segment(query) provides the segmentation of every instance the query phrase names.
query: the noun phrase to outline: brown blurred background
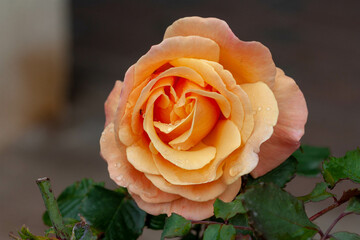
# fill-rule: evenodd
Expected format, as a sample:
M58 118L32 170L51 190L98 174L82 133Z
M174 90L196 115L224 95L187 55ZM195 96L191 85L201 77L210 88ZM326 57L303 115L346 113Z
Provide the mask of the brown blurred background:
M153 45L159 43L167 26L180 17L196 15L205 17L212 16L226 20L237 36L243 40L257 40L270 48L276 65L284 69L287 74L295 79L303 91L309 107L309 118L303 143L330 147L336 157L360 145L360 46L360 0L337 1L333 0L255 0L251 1L231 0L226 1L212 0L135 0L131 1L119 0L1 0L0 5L0 202L0 239L7 239L8 231L16 231L25 223L34 233L41 234L45 228L40 218L44 208L35 181L37 177L47 176L52 179L54 191L58 194L68 185L85 177L106 182L111 189L114 185L109 179L105 162L100 158L98 141L104 124L103 104L115 81L123 78L126 69L131 65ZM307 194L319 179L296 178L288 187L296 195ZM349 216L340 222L336 229L346 230L359 233L360 216ZM338 209L315 221L323 228L327 228L342 209ZM159 239L159 232L146 231L141 239ZM324 207L327 203L309 205L309 216ZM344 183L334 191L339 193L351 183Z

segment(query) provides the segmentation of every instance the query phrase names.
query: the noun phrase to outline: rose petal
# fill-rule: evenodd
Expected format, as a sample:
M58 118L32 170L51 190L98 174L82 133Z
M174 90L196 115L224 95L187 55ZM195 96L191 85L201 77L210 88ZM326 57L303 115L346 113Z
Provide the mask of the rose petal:
M278 121L274 129L274 132L270 139L261 145L259 156L259 163L255 169L251 173L253 177L258 177L275 168L288 158L300 145L300 140L304 133L304 126L307 120L308 112L304 97L301 91L293 79L287 77L281 69L277 69L276 79L273 91L277 101L279 109L279 114Z
M252 108L258 110L254 115L254 122L255 120L254 130L243 148L237 150L228 157L224 170L224 179L229 184L235 181L240 176L250 173L255 168L258 163L258 153L260 149L260 145L265 141L269 139L273 132L273 127L276 124L278 116L278 106L274 94L266 84L262 82L247 84L240 85L249 97L252 104Z
M209 217L213 216L213 204L215 201L215 199L204 202L197 202L193 201L183 198L170 202L166 203L156 204L149 203L144 201L135 194L130 192L139 207L145 211L153 215L158 215L164 213L170 216L172 213L176 213L182 216L187 219L192 220L202 220ZM218 197L223 201L228 202L232 201L239 191L241 186L241 179L239 179L231 185L229 185L225 192Z
M100 142L101 154L103 158L107 161L108 165L108 170L110 174L110 178L114 180L117 185L125 187L130 191L135 193L139 196L145 201L154 203L158 203L172 201L180 197L177 195L166 193L161 191L152 184L144 175L144 174L138 171L127 161L126 157L125 146L119 143L116 139L114 128L114 124L110 123L104 130L101 137Z
M114 121L116 115L116 111L118 107L120 100L120 98L121 90L123 86L123 82L119 81L116 81L114 87L110 93L106 101L104 106L105 110L105 114L106 118L105 127L110 123Z
M151 151L150 150L147 145L144 144L140 141L135 144L126 148L126 155L128 160L134 167L136 169L141 172L152 174L156 174L156 175L160 174L154 162Z
M215 181L203 184L195 185L187 185L183 186L170 184L162 177L158 175L146 174L144 175L158 188L163 191L168 193L177 194L185 198L193 201L202 202L217 198L221 194L224 192L227 186L221 178Z
M201 168L211 161L215 157L216 151L215 147L207 146L201 142L195 146L190 150L186 151L180 151L173 149L163 142L156 133L155 128L153 122L153 115L154 103L157 98L160 94L155 94L150 96L147 107L144 120L144 129L148 135L152 143L159 153L166 159L170 162L184 169L192 170Z
M211 39L218 43L220 47L220 59L219 63L223 65L225 69L229 70L234 76L238 83L249 83L263 81L271 87L273 87L276 70L270 51L265 46L258 42L245 42L238 39L231 30L226 22L215 18L187 17L178 20L168 27L164 35L164 39L170 38L176 36L199 36Z
M215 62L209 61L205 61L210 65L214 68L214 69L219 75L228 89L232 92L238 97L240 101L235 101L231 104L233 106L230 118L238 127L240 129L242 142L246 143L253 130L254 126L253 110L249 99L247 95L236 82L230 72L226 70L219 64ZM240 103L243 109L239 109Z
M212 99L201 96L194 97L196 101L194 109L194 115L192 123L191 128L178 137L169 142L169 145L175 149L182 150L187 150L199 143L214 127L219 117L219 108Z
M219 47L216 42L210 39L197 36L190 36L186 37L178 36L163 40L160 44L154 46L144 55L139 59L135 66L134 85L136 86L143 81L148 77L158 68L171 60L183 57L187 57L204 59L214 61L219 61Z
M213 181L219 178L222 174L222 164L224 159L227 159L228 156L241 145L240 133L236 125L229 120L219 120L212 132L203 140L207 145L216 147L216 158L203 168L195 170L185 170L170 163L160 156L158 155L154 155L154 161L161 175L169 182L176 185L186 185L199 184Z

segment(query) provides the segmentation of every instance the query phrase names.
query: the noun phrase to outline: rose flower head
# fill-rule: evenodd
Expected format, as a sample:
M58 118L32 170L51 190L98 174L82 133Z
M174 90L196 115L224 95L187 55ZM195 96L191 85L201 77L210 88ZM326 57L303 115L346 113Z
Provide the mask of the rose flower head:
M261 176L279 165L299 147L299 141L304 132L304 126L307 119L307 109L304 97L294 80L286 76L283 71L275 66L270 51L259 42L245 42L238 39L224 21L214 18L187 17L178 20L168 27L162 42L154 46L133 65L127 71L123 82L117 81L105 104L106 124L100 141L102 157L107 161L110 177L120 186L126 187L140 208L153 215L177 213L188 219L199 220L213 216L213 203L217 197L226 202L232 201L239 191L241 184L241 176L251 173L253 177Z

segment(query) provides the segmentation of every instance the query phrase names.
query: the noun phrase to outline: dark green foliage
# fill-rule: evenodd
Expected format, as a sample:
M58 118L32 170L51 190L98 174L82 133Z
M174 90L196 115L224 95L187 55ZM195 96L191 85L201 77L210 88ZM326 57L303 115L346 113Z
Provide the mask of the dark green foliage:
M335 195L326 191L327 187L327 184L323 182L319 183L318 182L312 192L307 195L299 197L297 198L300 200L306 202L316 202L321 201L334 196Z
M186 219L181 216L177 214L174 213L166 220L163 232L161 236L161 239L167 238L178 237L184 236L188 234L191 228L191 221Z
M260 183L262 182L267 183L271 182L277 185L282 188L294 177L296 171L297 165L297 161L294 157L290 156L287 160L278 167L263 176L256 179L254 179L249 175L248 179L247 186L255 185Z
M318 227L309 220L304 210L303 203L274 184L260 184L249 189L244 193L240 195L245 207L249 212L250 220L258 235L262 235L266 239L272 240L287 239L309 239L315 235Z
M228 220L228 219L233 217L234 216L238 213L246 213L246 211L243 206L241 200L237 199L231 202L227 203L224 202L217 198L214 204L214 213L217 218L221 218L224 220Z
M294 152L292 156L293 156L297 159L298 163L297 170L297 174L307 176L314 176L318 175L321 171L321 162L326 159L330 156L330 151L328 148L322 147L317 147L305 145L302 145L298 150Z
M348 151L344 157L337 158L335 157L330 157L329 160L323 162L323 169L322 173L325 181L332 187L334 187L336 183L340 180L345 179L349 179L355 182L360 183L360 149L357 149L353 151Z

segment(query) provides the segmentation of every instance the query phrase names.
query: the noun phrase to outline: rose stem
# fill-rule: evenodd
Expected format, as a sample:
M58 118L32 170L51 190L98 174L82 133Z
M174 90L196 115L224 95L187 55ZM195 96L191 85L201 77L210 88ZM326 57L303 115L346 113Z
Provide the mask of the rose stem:
M334 200L336 202L326 208L320 211L309 218L310 221L313 221L324 214L333 209L341 205L349 200L354 195L348 195L344 197L343 197L339 200L338 201L335 197L333 198Z
M42 178L40 178L36 180L36 182L39 188L42 195L43 200L53 226L57 237L63 240L65 240L70 239L70 235L67 229L64 224L62 217L59 210L57 202L51 188L50 179L46 177Z
M226 225L228 224L218 222L210 221L191 221L193 225L194 224L209 224L207 225L213 224L217 224ZM253 229L248 227L242 226L233 225L233 227L238 229L245 230L253 231Z
M338 222L340 220L344 217L348 215L354 213L352 212L344 212L338 216L329 227L322 238L320 239L323 240L327 239L328 235L333 228Z

